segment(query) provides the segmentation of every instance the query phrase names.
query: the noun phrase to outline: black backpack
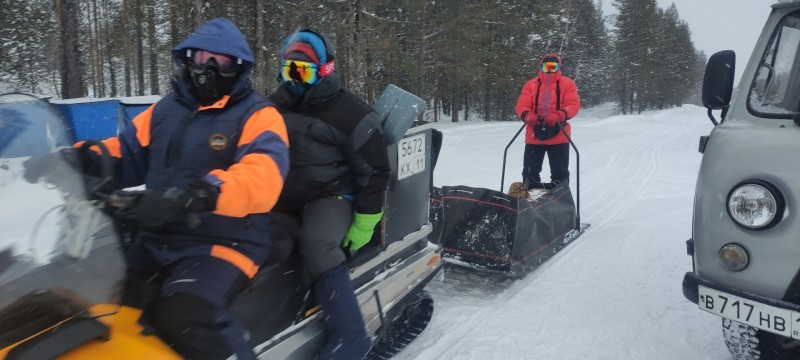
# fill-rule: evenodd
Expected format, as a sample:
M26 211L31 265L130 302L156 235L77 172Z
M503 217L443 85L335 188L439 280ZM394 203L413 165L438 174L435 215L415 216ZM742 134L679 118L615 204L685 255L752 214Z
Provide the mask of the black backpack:
M544 140L549 139L555 136L559 133L559 129L556 127L552 127L547 125L542 121L537 121L537 123L533 126L534 134L537 139Z

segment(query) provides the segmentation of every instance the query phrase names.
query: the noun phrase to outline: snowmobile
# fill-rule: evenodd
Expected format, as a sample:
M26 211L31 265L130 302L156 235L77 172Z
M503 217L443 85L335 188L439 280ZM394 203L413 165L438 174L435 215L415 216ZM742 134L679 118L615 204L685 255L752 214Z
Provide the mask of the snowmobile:
M59 134L69 134L68 125L52 105L25 94L0 95L0 219L4 234L0 244L0 359L177 359L181 358L156 336L143 318L141 305L154 293L144 286L137 291L122 291L126 280L125 247L137 240L131 224L115 217L108 208L120 205L131 192L114 188L109 155L102 155L104 172L101 178L90 178L69 165L56 166L38 183L25 182L23 163L28 157L70 145L69 138L61 139ZM368 359L387 359L394 355L424 330L433 313L433 300L424 288L441 268L439 247L427 241L433 229L427 217L432 170L431 130L406 130L425 106L420 99L391 85L376 106L387 134L392 171L385 216L371 243L349 258L350 273L373 346ZM313 302L308 277L303 271L294 238L298 225L276 216L269 258L233 304L232 309L246 325L252 346L259 359L312 359L325 340L324 311ZM30 139L41 138L39 148L33 148ZM103 144L90 141L80 151Z
M738 91L733 95L736 55L732 50L721 51L709 57L704 76L702 99L714 128L709 135L700 137L699 152L703 154L695 191L692 236L686 243L687 253L693 259L693 269L685 274L682 284L684 296L701 310L720 317L723 340L734 359L800 359L800 247L797 240L800 227L797 216L800 176L795 154L800 150L800 54L797 49L800 30L800 0L786 0L774 4L739 83ZM718 122L714 110L721 110Z
M510 278L521 278L539 266L582 234L590 225L580 222L580 180L579 151L565 130L561 128L576 154L578 199L577 206L568 183L559 184L549 190L531 195L523 189L524 196L512 196L503 192L506 160L508 149L526 126L523 124L505 148L500 191L466 186L446 186L434 188L431 198L431 221L434 225L434 239L439 239L445 263L484 273L491 273ZM512 188L519 185L526 189L522 183L513 183Z

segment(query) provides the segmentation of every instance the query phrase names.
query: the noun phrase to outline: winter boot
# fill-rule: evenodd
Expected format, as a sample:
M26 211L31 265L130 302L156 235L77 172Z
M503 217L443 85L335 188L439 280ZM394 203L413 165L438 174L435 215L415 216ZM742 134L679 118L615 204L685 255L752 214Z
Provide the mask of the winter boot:
M569 181L569 179L555 179L550 183L546 183L544 184L546 189L549 190L550 190L558 186L563 183L568 183Z
M530 192L530 190L539 189L549 190L550 189L546 187L551 184L549 183L535 182L531 182L533 183L528 184L527 188ZM552 188L552 186L549 187Z
M363 316L360 310L348 273L346 263L322 274L314 286L315 297L322 307L322 314L327 331L327 341L319 353L318 360L360 360L368 353L371 347L371 340L367 337L363 321Z

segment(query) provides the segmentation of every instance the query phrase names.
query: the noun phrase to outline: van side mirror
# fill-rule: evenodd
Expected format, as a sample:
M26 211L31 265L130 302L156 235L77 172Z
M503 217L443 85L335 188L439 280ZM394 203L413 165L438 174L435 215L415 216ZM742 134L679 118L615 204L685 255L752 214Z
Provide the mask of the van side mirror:
M714 110L722 110L721 119L725 119L725 114L731 101L731 95L733 92L733 76L736 69L736 53L732 50L724 50L711 55L706 66L706 71L703 77L703 104L708 110L708 116L715 125L717 125L717 121L711 111Z
M702 101L704 106L713 110L720 110L727 106L730 102L732 93L735 68L735 52L731 50L725 50L713 54L709 59L705 70L702 94Z
M721 118L724 118L725 114L730 103L732 94L735 69L735 52L731 50L725 50L713 54L709 59L705 70L702 93L702 100L703 104L708 110L708 115L712 122L717 126L717 120L713 117L712 110L722 110Z

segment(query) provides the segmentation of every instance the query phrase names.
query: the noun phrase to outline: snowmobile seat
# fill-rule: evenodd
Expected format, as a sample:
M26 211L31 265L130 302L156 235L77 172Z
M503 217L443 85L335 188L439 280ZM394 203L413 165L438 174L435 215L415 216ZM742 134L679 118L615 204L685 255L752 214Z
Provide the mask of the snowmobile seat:
M260 269L234 301L231 309L245 324L251 335L250 343L254 346L268 340L291 325L302 312L305 305L304 298L310 286L310 276L303 270L296 241L299 231L299 222L289 215L273 211L271 215L272 223L270 245L268 256Z
M288 259L295 246L295 240L299 233L299 224L297 220L286 214L274 211L271 215L272 224L269 253L263 265L263 267L284 262Z

